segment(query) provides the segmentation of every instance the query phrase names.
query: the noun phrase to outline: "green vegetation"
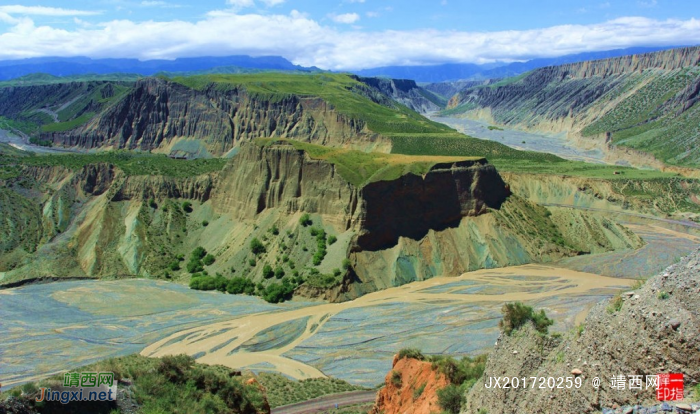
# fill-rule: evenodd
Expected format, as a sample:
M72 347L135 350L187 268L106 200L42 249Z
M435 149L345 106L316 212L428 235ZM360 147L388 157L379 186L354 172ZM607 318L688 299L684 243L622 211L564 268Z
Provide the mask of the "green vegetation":
M327 161L335 165L338 172L345 180L359 187L378 181L393 180L410 173L417 175L425 175L436 163L450 163L468 160L476 161L483 157L476 156L438 156L434 154L409 156L396 154L389 154L372 152L368 153L360 151L328 147L286 139L259 139L255 141L260 145L287 144L293 145L297 149L305 151L310 157Z
M338 393L363 390L364 388L350 384L342 380L331 378L314 378L297 381L291 380L281 374L271 373L260 373L257 378L260 384L264 386L267 392L268 401L271 408L275 408L284 405L296 403L323 396Z
M272 267L268 264L265 264L262 272L264 278L269 279L273 277L274 276L274 272Z
M264 245L259 239L255 238L253 238L250 243L250 247L251 251L254 255L258 256L265 253L266 249ZM255 264L251 264L252 267ZM254 262L254 259L250 259L253 260Z
M0 82L0 87L17 86L31 86L55 84L74 82L88 82L101 81L124 82L134 82L142 77L141 75L121 73L105 74L87 74L63 76L58 76L42 73L34 73L9 80Z
M392 371L391 380L391 382L395 387L400 388L402 387L402 378L400 373L396 371Z
M607 100L620 99L613 108L582 130L584 136L592 136L611 132L613 144L634 148L649 153L670 164L697 166L700 162L700 152L694 143L700 138L700 132L697 128L697 118L700 113L700 108L695 106L683 107L684 101L678 98L687 87L694 85L700 72L700 68L694 67L665 73L649 72L629 77L626 83L615 89L608 95ZM634 94L626 93L634 87Z
M309 286L317 288L326 289L338 285L342 280L335 275L331 274L324 274L320 273L317 269L309 269L305 279L305 283Z
M398 353L398 359L408 358L413 359L424 361L426 358L419 349L413 348L402 348Z
M188 272L192 274L204 271L204 265L203 260L207 255L206 250L202 247L198 247L194 249L190 256L190 259L187 265Z
M188 201L184 201L182 204L182 210L186 213L190 213L193 211L192 207L192 203Z
M45 133L58 132L63 132L71 130L76 128L88 122L91 118L95 116L95 113L87 113L69 121L49 124L43 125L40 130Z
M324 229L320 228L311 228L311 235L316 237L317 245L317 250L313 257L312 261L315 266L317 266L321 264L327 253L327 248L326 241L327 243L326 233Z
M262 293L261 296L263 299L270 303L276 303L283 302L289 298L292 294L294 290L294 286L293 286L288 278L283 279L281 284L279 283L272 283L268 285Z
M451 414L458 414L460 411L462 406L466 401L465 394L460 386L450 384L445 387L437 391L438 403L442 409Z
M313 224L312 220L310 218L309 214L305 213L300 217L299 222L302 226L306 227ZM292 236L289 232L288 235L290 237Z
M517 330L528 322L532 322L536 330L543 334L547 334L549 326L553 325L553 320L548 318L543 309L539 312L535 312L532 307L525 305L519 301L512 303L506 303L502 308L503 319L499 322L499 326L508 336L515 330Z
M31 155L19 159L0 154L0 164L8 166L44 166L48 167L57 166L63 167L73 170L79 170L88 165L92 165L101 163L114 165L130 176L151 175L158 175L174 177L191 177L211 173L221 170L228 160L220 159L175 160L163 155L122 151L116 151L92 154Z
M215 261L216 260L214 256L210 254L207 254L203 259L202 257L202 262L205 266L209 266L212 265Z
M203 89L213 85L222 90L244 88L249 93L271 101L280 101L293 96L318 97L328 102L340 113L350 118L364 122L371 131L387 136L399 134L423 134L427 133L451 135L457 134L451 128L430 120L402 105L388 102L393 108L377 103L369 98L375 93L368 86L348 75L327 73L317 74L261 73L252 75L209 75L186 77L175 77L170 80L195 89Z
M503 129L499 127L495 126L488 126L488 130L492 131L496 130L494 131L503 131Z
M657 296L658 299L661 300L665 300L669 298L670 296L668 292L664 291L660 291Z
M227 413L254 414L263 411L266 403L264 394L256 384L247 385L244 378L238 373L220 365L213 366L195 363L193 358L186 355L168 356L160 358L150 358L137 355L109 359L72 371L76 372L113 372L121 390L127 386L134 401L139 405L138 412L149 413L203 413L220 414ZM88 402L73 402L64 406L59 402L50 402L46 401L39 403L35 401L39 387L43 387L56 389L63 385L63 373L22 387L31 394L19 397L24 402L42 412L79 413L116 413L110 403Z
M611 299L609 304L606 309L607 312L611 314L620 311L624 303L624 301L620 293L618 293Z
M427 384L423 383L425 384L423 384L414 390L413 395L413 399L416 400L419 398L420 398L424 391Z

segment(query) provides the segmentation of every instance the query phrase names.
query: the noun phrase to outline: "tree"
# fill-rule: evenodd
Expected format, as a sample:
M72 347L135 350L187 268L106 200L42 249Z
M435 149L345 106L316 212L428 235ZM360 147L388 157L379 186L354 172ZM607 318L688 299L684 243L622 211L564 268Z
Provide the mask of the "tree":
M256 238L253 238L250 243L250 248L253 254L257 256L266 252L266 249L262 242Z
M201 259L205 257L207 254L207 252L202 246L195 248L191 254L191 258Z
M274 272L272 268L269 264L265 264L263 268L263 274L264 278L268 279L273 277L274 276Z
M332 245L337 241L337 237L333 235L332 235L328 237L328 245Z
M207 254L202 260L203 264L207 266L209 266L213 264L216 260L214 256L210 254Z
M191 202L187 201L186 201L182 203L182 208L185 213L190 213L193 211Z
M309 214L305 213L300 217L299 222L302 226L306 227L314 223L312 221L310 218Z
M284 277L285 273L285 272L282 267L277 267L274 272L274 275L276 279L281 279Z

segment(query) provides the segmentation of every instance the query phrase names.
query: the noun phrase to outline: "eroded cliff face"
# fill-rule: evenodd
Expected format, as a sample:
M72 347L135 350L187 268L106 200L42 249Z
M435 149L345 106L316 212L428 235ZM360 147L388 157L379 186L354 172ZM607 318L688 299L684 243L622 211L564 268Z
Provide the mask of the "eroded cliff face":
M448 108L462 108L465 116L515 128L546 132L567 132L569 138L587 146L596 145L606 150L613 159L624 159L635 165L661 166L665 165L697 167L700 163L700 154L697 143L700 138L696 127L700 114L698 106L700 46L645 54L541 68L512 81L483 87L466 88L454 96L448 104Z
M201 90L190 88L181 84L157 78L148 78L137 82L130 92L84 126L68 132L45 133L41 137L63 146L90 148L120 148L181 154L193 156L206 155L222 156L242 142L263 137L279 137L294 138L325 145L342 145L384 149L389 148L389 142L367 129L364 123L341 114L320 98L289 95L280 98L257 93L252 95L240 86L222 87L213 84Z
M410 358L397 359L399 355L395 355L391 370L386 377L384 387L378 392L375 404L369 414L424 414L441 412L441 408L438 402L437 391L447 386L449 382L445 376L432 367L432 363Z
M442 275L457 275L470 270L553 260L593 250L574 241L578 239L589 241L600 251L639 247L642 241L623 227L607 219L584 212L550 211L513 194L496 170L483 159L437 164L424 175L406 174L397 179L356 186L345 180L331 163L313 157L289 144L259 145L247 142L220 172L193 177L131 176L109 164L90 165L74 171L60 167L25 167L23 178L5 183L0 196L3 207L23 211L2 240L2 283L13 283L22 279L77 276L103 277L124 276L169 277L187 282L189 274L174 264L200 245L217 258L207 271L230 276L245 275L257 283L270 283L263 273L265 263L283 267L290 276L295 271L313 267L328 276L343 268L340 274L320 284L301 284L296 293L336 301L348 300L373 291ZM312 263L318 241L311 229L321 229L338 241L327 245L327 253L317 265ZM249 244L254 237L265 242L265 254L252 255ZM22 238L18 229L37 229L37 238ZM301 214L309 214L314 225L306 227L299 223Z

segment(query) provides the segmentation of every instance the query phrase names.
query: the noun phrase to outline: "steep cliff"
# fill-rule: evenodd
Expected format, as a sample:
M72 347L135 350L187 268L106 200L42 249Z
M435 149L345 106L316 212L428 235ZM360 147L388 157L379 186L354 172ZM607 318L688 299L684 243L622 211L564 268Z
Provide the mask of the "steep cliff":
M369 78L358 77L360 81L380 91L385 95L419 113L429 113L437 111L444 108L446 103L445 98L419 86L413 80L403 79Z
M386 376L384 387L378 392L375 404L369 414L419 414L438 413L442 411L438 401L437 391L449 384L449 380L442 374L432 367L431 362L408 358L399 359L397 354L392 364L392 369Z
M414 157L323 148L297 141L263 141L242 144L239 152L219 171L194 175L153 175L167 158L150 156L129 161L141 166L138 170L107 163L78 166L22 166L16 178L5 180L0 197L3 209L22 211L19 216L3 223L8 235L2 241L0 284L11 284L33 278L141 276L190 280L180 261L200 245L216 259L205 270L228 277L243 276L265 286L275 281L265 269L274 265L280 277L294 281L300 294L336 301L351 299L372 291L441 275L457 275L469 270L551 260L593 250L575 242L577 237L594 241L597 251L640 247L641 241L622 226L593 214L551 212L518 196L509 196L510 190L495 169L482 158ZM183 169L195 161L167 161ZM22 229L35 229L36 238L21 236ZM254 253L251 245L255 238L265 247Z
M435 110L440 99L419 87L412 81L366 79L344 74L300 74L262 73L250 75L208 75L169 78L161 77L145 78L131 83L109 82L88 82L0 88L0 116L7 118L4 127L18 129L45 144L92 149L138 149L194 158L227 155L243 141L272 137L292 138L323 145L390 152L392 135L410 133L454 136L455 131L443 125L430 121L402 104L425 110Z
M700 108L697 104L700 81L700 46L631 56L541 68L515 78L505 80L491 85L466 88L453 97L448 106L452 113L462 113L467 116L486 119L494 123L520 128L545 131L568 132L570 138L610 147L624 147L651 154L667 164L697 167L700 163L699 134L696 127L700 114Z
M60 145L90 148L117 148L170 151L181 151L196 155L209 154L219 156L229 151L241 141L264 137L297 137L322 144L345 144L353 140L373 142L379 137L367 130L364 123L341 114L321 98L290 95L280 98L272 96L252 95L243 87L234 87L224 90L213 84L201 90L190 88L181 84L157 78L149 78L136 83L135 87L121 100L84 126L70 132L45 134L41 137Z
M646 376L664 373L683 373L687 396L689 387L700 382L700 327L697 317L700 311L697 299L700 282L700 252L696 252L646 282L643 286L608 303L603 302L595 306L576 332L565 333L562 338L543 337L529 325L510 336L501 336L488 360L483 378L476 383L468 395L464 413L475 413L482 409L491 414L523 412L592 413L607 407L652 403L658 403L654 387L646 387ZM581 371L582 387L543 389L529 387L509 388L485 388L485 382L491 377L573 377L573 369ZM622 375L626 381L629 375L641 375L643 385L639 388L611 389L611 378ZM601 380L599 389L592 386L592 380L597 377Z

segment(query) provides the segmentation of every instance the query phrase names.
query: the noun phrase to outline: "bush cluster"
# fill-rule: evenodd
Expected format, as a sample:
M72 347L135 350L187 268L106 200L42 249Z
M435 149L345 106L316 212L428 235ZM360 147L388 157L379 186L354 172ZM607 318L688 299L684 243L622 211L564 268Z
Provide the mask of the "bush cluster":
M311 228L311 235L316 237L317 245L317 250L312 259L314 265L317 266L321 264L327 253L327 244L326 246L327 238L326 233L324 229L320 228Z
M525 305L519 301L514 303L505 303L502 309L503 317L499 324L499 326L505 334L509 335L514 331L525 325L530 320L537 331L543 334L547 334L549 326L553 325L553 320L548 318L543 309L536 313L532 307Z

